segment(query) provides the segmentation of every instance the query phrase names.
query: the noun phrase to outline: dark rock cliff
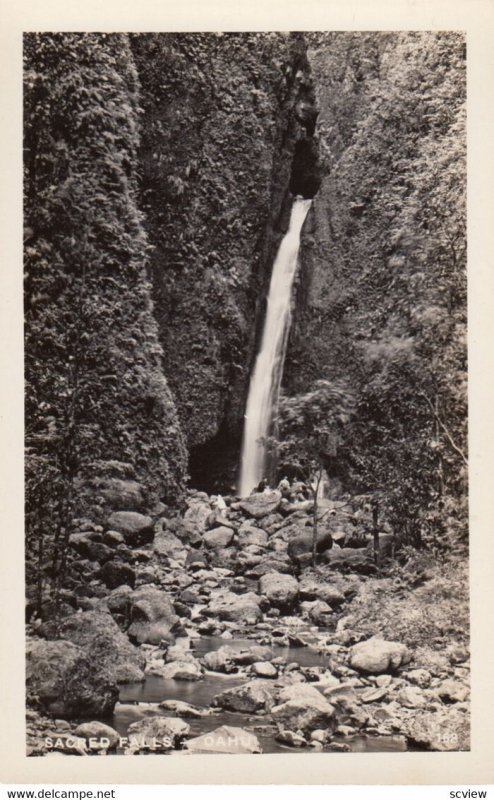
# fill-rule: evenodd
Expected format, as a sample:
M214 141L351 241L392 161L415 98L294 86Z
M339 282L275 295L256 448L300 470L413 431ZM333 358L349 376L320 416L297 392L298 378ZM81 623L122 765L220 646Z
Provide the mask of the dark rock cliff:
M193 485L213 488L215 472L221 485L235 482L250 369L264 313L264 303L272 265L282 231L287 227L290 192L312 196L318 187L317 149L313 136L317 116L303 36L295 34L228 34L153 34L132 36L132 48L140 79L145 122L140 147L141 170L140 203L146 217L147 232L152 245L151 260L156 312L164 355L164 369L171 386L190 451L190 469Z

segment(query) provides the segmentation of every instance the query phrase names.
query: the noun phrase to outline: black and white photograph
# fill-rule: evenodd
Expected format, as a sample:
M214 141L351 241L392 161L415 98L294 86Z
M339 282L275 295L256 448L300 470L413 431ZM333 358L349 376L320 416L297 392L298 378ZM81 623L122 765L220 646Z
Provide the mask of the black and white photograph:
M24 192L26 676L27 754L34 758L68 755L288 754L381 753L469 751L470 708L467 395L466 38L460 31L216 32L179 33L26 32L24 36Z
M492 494L487 474L492 440L492 269L493 99L494 60L486 48L494 12L484 0L474 1L471 19L462 3L398 1L396 9L310 0L304 10L291 0L261 9L190 2L175 10L148 0L81 9L53 1L12 9L1 46L5 128L2 132L4 253L1 324L3 457L0 494L5 513L2 592L2 757L13 781L155 789L172 784L439 785L471 788L489 779L492 636ZM117 798L102 791L82 797Z

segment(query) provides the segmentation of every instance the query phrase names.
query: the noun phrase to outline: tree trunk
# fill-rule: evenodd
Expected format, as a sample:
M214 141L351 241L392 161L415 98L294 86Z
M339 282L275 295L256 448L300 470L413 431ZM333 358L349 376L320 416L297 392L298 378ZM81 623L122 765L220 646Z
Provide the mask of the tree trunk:
M316 487L314 497L313 520L313 528L312 551L312 567L316 565L317 546L318 526L318 494L323 472L322 467L320 467L317 476Z
M374 560L375 565L379 566L380 557L379 538L378 513L378 501L374 500L372 503L373 534Z

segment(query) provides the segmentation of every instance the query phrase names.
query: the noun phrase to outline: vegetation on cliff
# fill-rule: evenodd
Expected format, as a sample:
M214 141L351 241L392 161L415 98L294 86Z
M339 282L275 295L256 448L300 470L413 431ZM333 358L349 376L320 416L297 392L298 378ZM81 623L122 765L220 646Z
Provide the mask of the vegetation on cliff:
M314 203L312 227L300 249L303 263L286 370L286 389L289 394L305 393L316 379L348 379L357 396L356 410L339 444L338 455L327 463L331 478L349 491L377 493L396 531L407 543L419 545L424 538L434 547L464 545L466 538L466 278L465 205L465 69L463 36L453 33L358 34L313 34L309 53L320 109L317 132L328 171Z
M162 358L147 272L148 245L136 199L136 157L139 140L138 82L126 35L30 34L25 37L25 223L26 407L28 555L38 548L38 578L45 562L53 557L57 574L71 517L89 511L94 519L108 506L106 495L116 488L112 481L133 478L142 486L147 503L179 494L186 474L186 453L175 407L162 370Z

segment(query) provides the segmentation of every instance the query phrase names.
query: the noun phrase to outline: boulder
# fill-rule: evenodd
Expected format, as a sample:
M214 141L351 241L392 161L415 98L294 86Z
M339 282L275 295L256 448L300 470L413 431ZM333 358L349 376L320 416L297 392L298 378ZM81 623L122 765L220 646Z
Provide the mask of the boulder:
M87 654L82 648L67 640L61 639L55 641L37 640L29 641L26 648L26 689L27 697L38 702L43 710L55 716L70 719L84 716L107 715L111 714L118 699L118 688L115 682L110 680L107 669L101 669L101 664L89 650Z
M166 530L163 530L156 533L153 542L153 552L159 558L172 559L176 561L184 563L187 556L187 552L182 541L170 531Z
M253 680L244 684L226 690L214 697L213 704L226 710L238 712L253 713L269 709L273 703L272 693L267 689L264 681L258 680Z
M311 620L317 625L323 627L327 625L333 613L331 607L325 602L321 600L316 600L314 601L306 601L301 604L302 610L307 613Z
M158 704L160 709L161 708L182 717L196 719L201 718L210 714L210 710L196 707L186 702L177 700L166 700Z
M261 619L262 615L259 603L260 599L255 593L249 592L239 595L226 590L222 590L214 595L211 599L208 608L203 612L210 616L215 616L222 620L226 620L235 622L256 623Z
M59 628L59 636L79 646L93 659L98 663L101 671L112 681L118 683L126 683L144 680L143 670L145 666L146 660L142 653L134 646L120 629L111 615L102 611L93 610L74 614L64 620Z
M238 544L240 548L244 549L252 545L262 548L268 547L268 536L265 531L253 526L247 522L244 522L240 528L238 534Z
M281 609L290 609L297 603L298 597L298 582L293 576L276 572L270 572L261 577L259 583L259 589L260 593L266 596L271 605Z
M120 740L120 734L114 729L108 725L99 721L93 721L80 724L74 731L75 736L85 739L87 749L106 750L111 750L115 749ZM92 742L89 740L97 740Z
M207 670L224 673L237 672L237 666L233 661L231 655L231 648L224 647L215 651L211 651L205 654L202 659L203 664Z
M160 665L153 664L152 673L166 679L170 679L182 681L196 681L202 678L203 673L200 665L197 660L192 661L188 660L178 661L179 660Z
M396 700L403 706L410 709L419 708L424 708L427 704L427 700L422 690L415 686L406 686L397 693Z
M291 747L303 747L307 746L307 741L304 736L298 733L292 731L286 730L282 730L277 733L275 737L276 741Z
M260 678L265 678L267 679L276 678L278 674L278 670L273 664L268 661L262 661L260 662L255 662L252 666L252 670L255 675Z
M239 505L241 509L246 515L255 519L260 519L276 512L280 506L281 500L281 493L277 490L252 494L247 498L240 501Z
M224 725L214 730L192 739L189 739L184 745L185 749L190 752L208 754L218 753L229 754L247 754L262 753L262 749L256 736L241 728Z
M425 711L417 714L405 724L403 731L409 742L432 751L464 751L470 749L470 732L469 715L452 706L444 711L429 712Z
M153 521L150 517L134 511L116 511L109 516L107 520L107 529L120 532L129 546L139 546L152 541L154 537Z
M115 477L110 477L101 480L98 487L98 494L103 498L104 502L109 508L130 511L139 511L145 505L146 499L146 491L143 485L134 480Z
M278 699L278 705L270 709L275 723L280 724L287 729L306 732L321 728L327 728L334 729L336 726L335 709L318 690L306 684L296 683L281 690Z
M309 563L312 557L312 553L313 533L311 529L307 530L290 538L287 549L288 556L293 562L299 565ZM315 553L319 555L329 550L333 545L333 540L330 532L318 533Z
M206 532L203 537L203 540L206 547L214 549L221 549L227 547L232 542L233 536L233 532L229 527L221 526Z
M188 507L183 518L184 522L192 528L201 533L205 532L209 527L209 522L214 516L207 495L201 492L201 496L189 499L187 503Z
M353 646L350 651L350 667L364 673L377 674L387 672L393 672L403 665L411 661L412 656L407 647L401 643L388 641L376 637L359 643Z
M130 598L130 612L131 624L128 630L129 636L140 644L145 643L158 645L163 640L172 643L174 642L173 630L179 621L179 618L175 612L170 596L165 592L152 585L147 584L134 591Z
M105 563L102 567L98 576L109 589L114 589L122 585L127 585L133 588L135 585L136 574L134 569L127 564L120 561L114 560Z
M440 684L435 690L440 699L444 702L449 703L463 702L469 697L469 691L468 687L458 681L451 679L447 679Z
M305 579L300 582L299 586L300 600L322 600L333 608L341 605L345 600L345 596L343 592L334 586L319 583L311 579Z
M373 562L373 558L369 552L365 549L343 548L334 548L325 552L324 558L332 568L344 572L354 572L367 575L374 574L377 568Z
M165 752L179 746L181 742L190 730L190 725L179 718L159 716L155 716L134 722L129 726L127 736L129 740L127 751L136 753L148 750Z

